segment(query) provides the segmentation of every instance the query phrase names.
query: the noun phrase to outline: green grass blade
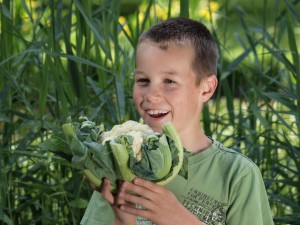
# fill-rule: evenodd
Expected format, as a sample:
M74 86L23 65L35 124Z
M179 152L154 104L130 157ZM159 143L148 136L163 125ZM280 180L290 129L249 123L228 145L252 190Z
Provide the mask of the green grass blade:
M184 0L180 0L180 16L184 17L189 18L189 1Z

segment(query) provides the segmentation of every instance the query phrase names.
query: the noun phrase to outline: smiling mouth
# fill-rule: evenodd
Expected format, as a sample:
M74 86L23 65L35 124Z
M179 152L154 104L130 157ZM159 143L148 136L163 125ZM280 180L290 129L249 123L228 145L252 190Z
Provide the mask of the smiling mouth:
M157 118L162 117L168 114L170 112L166 110L148 110L145 112L148 112L146 113L152 117Z

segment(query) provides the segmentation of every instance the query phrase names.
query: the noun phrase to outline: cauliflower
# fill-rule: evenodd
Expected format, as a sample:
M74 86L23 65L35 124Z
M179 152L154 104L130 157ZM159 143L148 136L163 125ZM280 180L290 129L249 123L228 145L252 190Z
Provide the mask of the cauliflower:
M104 132L100 134L99 139L100 143L105 144L105 142L110 141L119 136L124 135L130 135L134 138L132 148L134 153L134 157L139 161L143 158L142 157L141 145L147 141L147 137L150 135L154 135L155 134L153 130L147 125L139 123L135 121L130 120L122 124L116 125L109 131Z
M117 184L118 180L131 181L136 177L140 177L144 179L150 180L160 185L165 185L172 180L179 172L183 163L183 148L179 136L171 123L167 123L162 126L162 134L155 133L149 126L130 120L120 125L116 125L109 131L104 130L103 124L97 126L95 122L91 121L86 117L80 117L78 122L73 122L69 118L68 122L62 125L62 130L52 135L50 138L39 145L42 149L51 151L69 161L71 166L82 171L95 186L100 187L104 177L108 177L111 182L111 191L117 191L118 186Z

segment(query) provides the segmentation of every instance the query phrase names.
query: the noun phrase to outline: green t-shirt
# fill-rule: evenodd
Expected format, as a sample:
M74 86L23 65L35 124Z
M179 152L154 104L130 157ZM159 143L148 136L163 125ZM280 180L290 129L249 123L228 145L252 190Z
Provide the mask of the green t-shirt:
M185 177L178 175L173 181L165 186L172 191L180 202L206 225L222 225L226 224L231 225L273 225L272 217L264 184L259 169L251 160L239 153L230 149L225 148L221 143L214 141L213 145L208 149L198 154L190 155L186 158L187 162L184 173ZM83 225L109 225L113 224L114 216L109 204L106 202L98 192L94 192L81 223ZM136 225L151 225L154 223L142 218L138 218Z

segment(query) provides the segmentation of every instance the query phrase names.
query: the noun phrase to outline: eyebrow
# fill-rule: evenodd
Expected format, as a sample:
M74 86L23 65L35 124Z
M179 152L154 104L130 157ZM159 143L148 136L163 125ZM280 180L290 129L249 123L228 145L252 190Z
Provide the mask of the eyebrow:
M159 73L169 75L174 75L178 73L174 70L164 70L166 71L162 71ZM148 74L144 72L139 70L137 70L136 69L135 74L143 75L147 75Z
M167 71L162 71L162 74L173 75L177 74L178 73L174 70L165 70Z
M136 74L146 75L147 74L142 71L136 70L135 73Z

